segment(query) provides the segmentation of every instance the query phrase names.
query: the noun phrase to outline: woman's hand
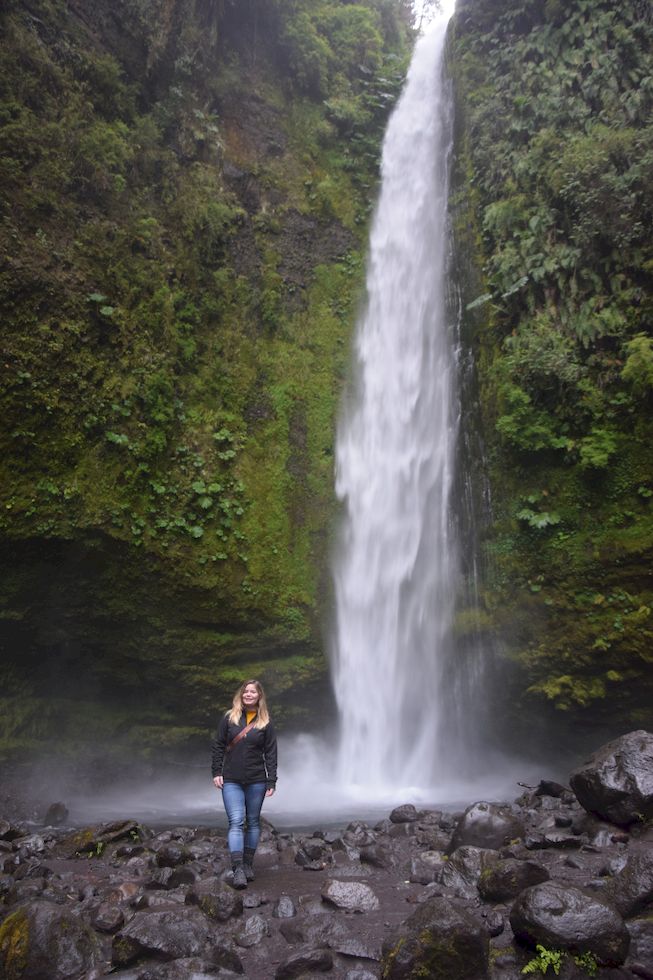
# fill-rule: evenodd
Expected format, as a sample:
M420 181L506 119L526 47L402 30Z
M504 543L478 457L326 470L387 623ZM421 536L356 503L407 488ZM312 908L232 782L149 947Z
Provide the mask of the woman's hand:
M222 789L223 787L224 781L223 776L219 775L213 778L213 782L216 788L218 789Z
M275 788L271 787L266 790L266 794L264 795L267 797L271 797L275 792Z

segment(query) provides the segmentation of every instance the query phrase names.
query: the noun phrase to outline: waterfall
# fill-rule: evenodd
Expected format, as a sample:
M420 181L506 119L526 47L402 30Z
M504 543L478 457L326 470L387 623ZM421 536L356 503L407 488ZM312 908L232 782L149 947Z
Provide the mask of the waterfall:
M331 669L341 724L337 767L341 787L361 787L370 798L391 786L426 790L447 772L448 746L444 740L445 694L440 683L450 654L450 637L459 570L458 548L451 511L457 428L455 327L447 313L448 234L447 230L448 164L452 135L451 94L442 68L447 18L442 18L417 44L404 90L390 119L383 146L380 196L371 230L367 274L367 302L356 328L352 385L337 432L336 491L344 513L334 562L335 622Z

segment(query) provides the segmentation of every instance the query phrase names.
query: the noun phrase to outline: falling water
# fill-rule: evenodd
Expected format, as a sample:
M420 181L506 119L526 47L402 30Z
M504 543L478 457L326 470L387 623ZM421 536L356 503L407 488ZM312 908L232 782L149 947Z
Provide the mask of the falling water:
M446 303L448 248L447 222L448 162L451 140L451 98L443 67L446 18L418 42L403 94L390 120L383 147L381 192L370 238L366 308L357 325L353 388L337 433L336 492L344 507L340 544L334 563L336 616L333 661L334 686L341 719L339 776L342 786L361 786L370 796L392 786L428 789L447 771L441 678L449 655L451 627L459 567L451 507L457 425L455 389L455 338Z

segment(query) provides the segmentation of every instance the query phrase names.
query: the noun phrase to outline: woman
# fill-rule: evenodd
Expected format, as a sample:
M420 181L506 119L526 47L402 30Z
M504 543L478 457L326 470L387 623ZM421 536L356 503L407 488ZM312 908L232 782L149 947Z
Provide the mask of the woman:
M260 834L259 816L265 796L271 796L275 793L277 770L277 746L275 733L269 715L263 688L257 680L248 680L241 684L235 693L231 710L222 717L213 744L212 769L214 786L222 790L223 800L229 823L228 842L233 871L233 884L235 888L247 888L247 882L254 879L253 860Z

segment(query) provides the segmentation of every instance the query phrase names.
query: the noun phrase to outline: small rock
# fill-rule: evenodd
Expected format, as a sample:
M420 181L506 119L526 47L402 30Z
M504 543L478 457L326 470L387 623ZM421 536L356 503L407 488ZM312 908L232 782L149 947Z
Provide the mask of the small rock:
M344 911L360 913L377 910L380 906L379 900L370 887L363 883L347 881L340 881L336 879L328 879L323 886L321 894L324 901Z
M100 905L93 921L93 927L97 930L107 933L112 934L118 931L124 925L124 914L119 906L105 902Z
M287 895L281 895L277 901L273 906L272 913L273 917L277 918L286 919L295 917L297 913L295 905L291 897Z
M247 919L242 930L236 935L235 940L238 946L245 948L249 948L259 944L263 939L269 935L269 928L265 919L259 915L254 915Z

